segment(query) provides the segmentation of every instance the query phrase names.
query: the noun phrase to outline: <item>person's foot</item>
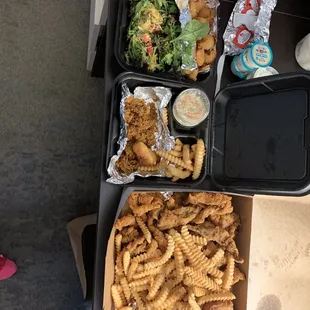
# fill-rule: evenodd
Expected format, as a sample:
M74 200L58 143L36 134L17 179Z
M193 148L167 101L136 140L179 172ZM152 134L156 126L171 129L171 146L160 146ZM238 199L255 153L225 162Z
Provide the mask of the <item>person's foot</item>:
M14 275L17 270L17 267L15 263L7 258L0 254L0 280L4 280L9 278Z

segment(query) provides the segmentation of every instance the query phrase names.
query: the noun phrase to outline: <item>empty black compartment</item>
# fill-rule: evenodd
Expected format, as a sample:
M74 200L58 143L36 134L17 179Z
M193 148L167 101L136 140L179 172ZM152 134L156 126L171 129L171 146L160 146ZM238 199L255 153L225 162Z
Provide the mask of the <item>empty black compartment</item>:
M216 98L213 109L211 174L214 181L221 189L234 191L276 194L299 195L304 194L310 190L309 138L310 74L285 74L261 79L257 79L234 84L221 91Z
M115 56L120 65L127 71L138 73L145 74L149 76L157 77L166 79L170 79L183 81L191 83L204 82L209 79L212 74L215 74L217 61L215 61L211 67L210 72L206 73L202 73L197 76L197 81L193 81L188 79L184 76L177 76L173 71L165 72L151 72L144 68L140 68L132 66L127 64L125 58L125 52L128 44L127 35L127 31L130 20L129 14L130 6L129 0L122 0L119 5L118 12L118 16L116 28L116 35L114 48ZM220 41L222 40L217 40L217 55L219 56L222 54L223 46ZM218 9L218 17L219 15L219 7Z
M205 178L207 174L209 165L209 151L208 149L210 144L209 141L210 124L209 117L196 127L189 129L183 128L177 125L172 116L172 105L179 93L194 86L189 84L162 79L153 78L130 72L126 72L118 76L115 83L112 95L112 101L110 115L110 121L108 143L106 162L106 169L108 167L111 157L117 153L119 146L117 142L119 138L120 128L120 103L122 96L122 83L126 83L132 93L137 86L146 87L154 87L158 86L170 88L172 93L172 99L168 105L169 117L169 122L168 126L170 130L171 135L176 138L180 138L183 143L194 144L199 137L204 140L207 149L202 171L199 178L194 181L190 177L186 179L173 182L170 179L162 177L153 177L143 178L136 176L133 184L175 185L175 184L187 186L192 186L201 183Z

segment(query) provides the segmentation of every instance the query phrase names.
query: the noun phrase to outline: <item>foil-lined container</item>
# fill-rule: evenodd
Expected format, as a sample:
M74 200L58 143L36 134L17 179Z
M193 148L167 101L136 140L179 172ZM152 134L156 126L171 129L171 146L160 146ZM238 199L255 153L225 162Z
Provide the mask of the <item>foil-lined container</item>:
M184 54L188 54L185 52L188 48L192 50L192 57L182 57L182 63L181 67L182 71L186 70L188 71L192 71L198 68L195 55L196 55L196 41L193 45L191 42L183 41L181 43ZM182 30L185 28L186 24L192 20L189 4L189 0L175 0L180 12L179 19L181 26ZM217 24L218 22L217 17L217 13L210 28L209 34L215 37L215 47L217 42ZM206 6L213 9L217 10L217 9L220 4L219 0L210 0L205 2ZM203 70L198 73L206 73L210 71L210 67Z
M272 12L277 4L277 0L261 0L256 22L254 24L254 33L253 37L249 40L249 44L250 44L256 41L262 41L267 43L269 39L270 31L270 24ZM239 28L233 26L234 15L237 13L241 13L246 7L246 0L238 0L235 5L230 17L225 31L223 36L224 44L224 54L233 56L241 53L243 49L233 43L233 41L237 34Z
M126 184L134 181L135 176L146 177L154 176L161 177L165 176L164 168L155 173L147 173L143 174L137 171L130 174L129 175L121 173L117 170L116 163L122 154L128 142L127 133L127 124L125 120L125 111L126 99L131 96L138 99L143 99L146 104L154 103L156 108L157 116L157 130L154 134L156 143L150 148L153 150L161 150L170 151L174 146L174 137L170 136L170 132L166 124L165 126L163 115L165 109L172 98L172 94L170 88L160 87L136 87L133 94L130 91L126 83L122 83L122 98L120 102L120 134L118 142L119 146L119 149L116 155L112 156L107 170L110 176L107 180L108 183L117 184Z

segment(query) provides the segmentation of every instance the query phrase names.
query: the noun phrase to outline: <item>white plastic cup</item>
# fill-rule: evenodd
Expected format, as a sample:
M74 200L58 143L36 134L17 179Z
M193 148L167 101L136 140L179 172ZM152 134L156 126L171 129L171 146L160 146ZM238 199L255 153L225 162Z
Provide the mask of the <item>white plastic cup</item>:
M248 75L247 75L246 79L258 78L261 77L270 76L275 75L280 73L275 69L274 68L269 66L270 67L264 68L259 68L253 72L252 72Z
M244 51L242 60L246 66L252 69L264 68L269 67L273 60L273 55L272 51L270 47L267 43L263 42L255 42L252 46Z
M295 51L295 56L298 63L303 69L310 71L310 34L309 34L297 44Z

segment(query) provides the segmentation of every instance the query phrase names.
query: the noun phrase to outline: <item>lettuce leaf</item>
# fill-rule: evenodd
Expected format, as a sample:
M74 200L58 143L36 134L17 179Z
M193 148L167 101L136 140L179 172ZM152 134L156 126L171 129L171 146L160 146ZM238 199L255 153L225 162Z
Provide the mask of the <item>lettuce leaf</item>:
M172 41L178 40L190 42L195 42L202 39L203 37L209 33L210 28L209 24L199 22L198 20L191 20L191 21L187 23L182 32L175 40Z

